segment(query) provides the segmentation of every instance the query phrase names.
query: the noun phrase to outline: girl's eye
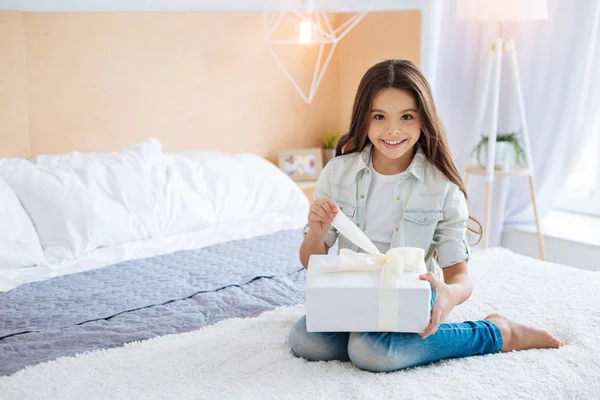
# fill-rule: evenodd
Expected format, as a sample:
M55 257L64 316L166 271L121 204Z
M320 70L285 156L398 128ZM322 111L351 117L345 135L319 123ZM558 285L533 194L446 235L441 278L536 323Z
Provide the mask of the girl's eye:
M376 120L383 120L384 118L385 117L381 114L376 114L372 117Z
M401 118L406 121L414 119L412 118L414 117L410 114L404 114Z

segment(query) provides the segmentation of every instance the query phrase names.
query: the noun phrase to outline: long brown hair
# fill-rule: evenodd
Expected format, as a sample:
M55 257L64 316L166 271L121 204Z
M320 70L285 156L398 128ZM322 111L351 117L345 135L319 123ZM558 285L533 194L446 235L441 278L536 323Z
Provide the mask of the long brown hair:
M416 65L409 60L395 59L390 59L374 65L365 73L360 82L354 102L349 132L339 139L336 149L336 156L362 151L370 142L368 138L369 118L373 100L377 93L384 88L395 88L404 90L411 94L415 100L420 115L421 125L421 133L416 145L421 148L428 160L464 193L465 199L468 199L466 188L456 166L453 161L446 133L435 106L431 89L425 77ZM469 227L468 230L479 236L477 244L481 239L483 233L481 225L475 218L468 216L478 227L478 231Z

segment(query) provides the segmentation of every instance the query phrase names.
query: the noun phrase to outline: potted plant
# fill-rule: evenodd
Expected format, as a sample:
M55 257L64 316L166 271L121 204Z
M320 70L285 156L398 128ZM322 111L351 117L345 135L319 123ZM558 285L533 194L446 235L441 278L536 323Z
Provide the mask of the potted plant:
M333 158L335 157L335 151L339 138L339 134L332 133L326 136L323 141L323 163L324 165Z
M507 133L498 133L496 136L496 142L495 169L504 170L509 170L516 165L520 167L525 167L525 152L520 142L518 132L509 132ZM481 169L486 169L487 160L489 136L482 135L481 139L472 151L472 156L474 156L474 160Z

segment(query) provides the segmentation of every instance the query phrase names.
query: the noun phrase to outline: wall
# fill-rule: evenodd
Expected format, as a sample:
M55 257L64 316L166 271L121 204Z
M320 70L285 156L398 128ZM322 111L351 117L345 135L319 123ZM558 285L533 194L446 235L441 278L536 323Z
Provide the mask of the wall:
M262 11L266 8L273 10L282 10L299 9L307 5L307 0L172 0L168 1L162 0L74 0L0 0L0 9L4 10L25 11ZM353 12L368 9L375 11L392 11L418 9L425 7L434 0L317 0L312 3L321 9L331 12Z
M181 13L105 12L91 13L1 12L0 19L0 156L25 156L71 151L113 151L152 136L162 141L165 150L196 149L235 152L254 152L274 161L279 150L288 148L318 146L325 132L340 131L341 107L348 107L339 97L349 97L369 62L391 56L419 59L419 12L370 13L342 42L335 54L312 104L306 105L267 52L262 42L263 13ZM277 50L303 83L308 84L316 54L316 46L288 47Z
M27 92L27 83L24 34L22 14L18 12L0 12L0 155L9 155L19 157L25 157L30 156L29 115Z
M261 44L262 15L258 13L213 14L209 13L24 13L21 26L14 21L14 36L25 32L27 87L14 85L10 96L20 101L23 93L27 93L30 124L31 154L60 152L75 149L82 151L102 151L115 150L152 136L161 139L166 150L195 149L256 152L273 160L279 148L317 145L324 131L336 128L338 110L330 108L337 100L336 59L323 84L322 90L311 106L304 104ZM19 58L24 50L15 45L14 57ZM304 54L298 53L295 62L301 66Z
M600 272L600 265L598 261L600 257L600 221L597 217L558 211L553 211L541 221L541 227L546 253L546 261L578 268ZM540 258L537 237L537 232L535 224L521 224L507 226L503 232L501 246L518 253L534 258Z

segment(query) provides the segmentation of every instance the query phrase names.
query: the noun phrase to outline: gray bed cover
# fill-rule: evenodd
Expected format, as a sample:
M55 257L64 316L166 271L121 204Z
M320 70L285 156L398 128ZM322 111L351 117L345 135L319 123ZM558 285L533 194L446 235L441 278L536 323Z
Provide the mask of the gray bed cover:
M129 342L170 334L191 331L227 318L256 316L265 311L283 305L292 305L304 302L304 271L298 259L298 250L303 236L299 230L285 230L270 235L222 243L201 249L189 250L143 259L127 261L102 268L23 285L0 295L0 376L9 375L27 366L87 351L117 347Z

